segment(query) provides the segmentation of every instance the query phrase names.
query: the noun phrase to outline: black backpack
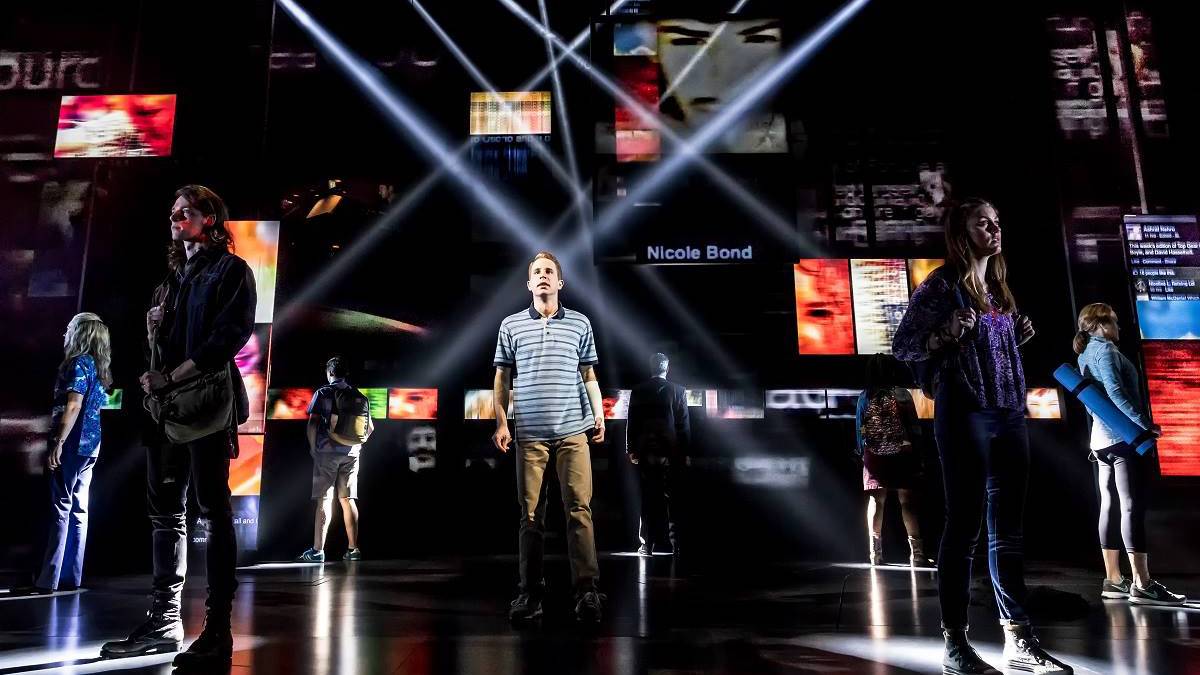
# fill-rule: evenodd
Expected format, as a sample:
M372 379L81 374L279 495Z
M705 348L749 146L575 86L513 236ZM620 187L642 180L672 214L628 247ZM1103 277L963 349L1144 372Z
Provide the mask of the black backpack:
M329 434L330 438L341 445L352 446L363 444L367 441L372 431L370 420L370 404L368 398L354 387L332 387L333 409L331 414Z

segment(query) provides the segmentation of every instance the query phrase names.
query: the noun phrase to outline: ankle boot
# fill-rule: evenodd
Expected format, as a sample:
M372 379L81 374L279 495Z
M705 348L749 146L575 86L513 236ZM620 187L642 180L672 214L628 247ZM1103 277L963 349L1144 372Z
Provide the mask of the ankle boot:
M982 659L971 646L967 639L967 629L942 629L945 642L942 671L944 675L1002 675L1001 671L994 668Z
M1006 665L1010 669L1042 675L1069 675L1074 672L1072 668L1047 653L1040 645L1029 624L1024 624L1002 621L1005 635L1005 644L1003 653Z
M910 548L910 567L932 567L936 565L935 561L926 557L923 548L923 540L918 537L913 537L909 536L908 541Z
M870 557L870 564L874 566L883 564L883 557L881 536L871 535L869 543Z
M154 606L147 613L147 619L133 630L126 639L107 642L101 646L101 656L105 658L120 658L178 651L184 635L182 624L177 607Z
M232 639L229 614L226 612L214 613L211 609L206 616L204 629L200 635L186 650L175 657L173 664L176 668L182 669L209 670L229 667L232 659Z

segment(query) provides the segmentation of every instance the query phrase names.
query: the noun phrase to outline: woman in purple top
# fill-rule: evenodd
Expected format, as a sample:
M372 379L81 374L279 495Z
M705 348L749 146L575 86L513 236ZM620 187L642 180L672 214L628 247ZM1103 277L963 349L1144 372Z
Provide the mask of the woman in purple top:
M1026 592L1023 574L1022 524L1029 463L1029 447L1025 419L1025 383L1019 347L1035 335L1030 319L1020 316L1006 281L1007 269L1001 250L1001 230L996 208L986 200L970 199L947 206L943 217L948 261L917 288L892 343L896 358L921 366L927 382L931 379L935 405L934 431L941 461L946 501L946 523L938 558L938 579L945 646L943 672L956 675L999 674L973 651L966 638L972 560L985 502L991 579L1005 634L1004 660L1009 668L1047 673L1072 673L1072 669L1043 651L1031 631L1023 603Z

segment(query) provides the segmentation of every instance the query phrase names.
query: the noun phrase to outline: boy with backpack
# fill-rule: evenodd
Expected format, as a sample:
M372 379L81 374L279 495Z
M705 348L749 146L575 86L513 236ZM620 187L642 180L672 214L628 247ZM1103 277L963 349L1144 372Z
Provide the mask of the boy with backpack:
M307 438L314 463L312 489L312 498L317 501L313 546L298 557L296 562L325 562L324 545L332 512L332 495L335 485L342 509L348 544L343 560L356 561L360 559L358 544L357 482L360 450L373 431L369 399L358 390L345 382L348 370L341 357L333 357L326 364L327 385L317 390L308 408Z

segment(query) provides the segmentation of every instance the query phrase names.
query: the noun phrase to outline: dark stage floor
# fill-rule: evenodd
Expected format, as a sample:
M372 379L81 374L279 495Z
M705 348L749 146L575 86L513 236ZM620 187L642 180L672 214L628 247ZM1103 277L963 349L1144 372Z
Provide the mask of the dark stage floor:
M574 626L562 587L567 573L563 558L551 559L548 569L553 595L542 626L514 630L504 617L514 584L515 560L509 557L264 566L243 569L234 617L235 637L234 673L738 673L940 673L937 599L932 571L911 571L905 567L868 568L864 565L746 564L741 571L723 565L701 570L674 569L672 558L610 555L602 558L602 586L608 597L606 617L591 631ZM1043 642L1082 673L1200 673L1200 604L1174 609L1145 608L1099 599L1096 573L1034 566L1030 571L1032 610L1039 615ZM0 673L170 672L170 654L117 661L97 661L99 645L138 623L146 607L146 577L90 578L90 591L57 597L0 601ZM984 656L998 662L1001 636L980 576L972 632ZM190 639L202 623L202 578L189 583L185 608ZM1200 578L1164 578L1170 587L1186 592L1200 590Z

